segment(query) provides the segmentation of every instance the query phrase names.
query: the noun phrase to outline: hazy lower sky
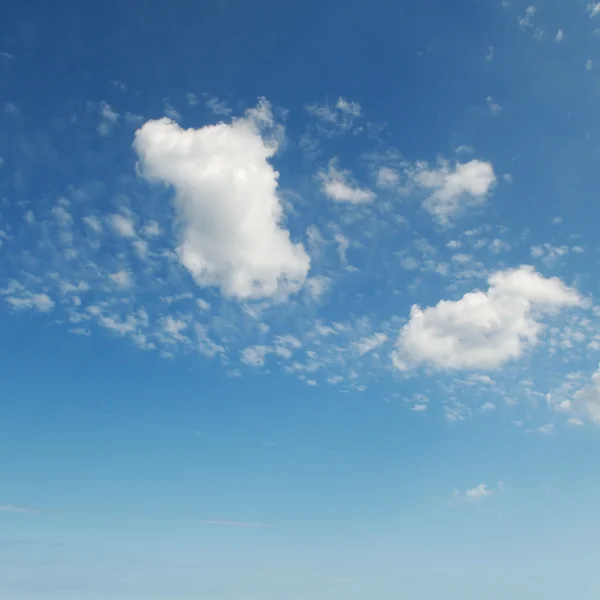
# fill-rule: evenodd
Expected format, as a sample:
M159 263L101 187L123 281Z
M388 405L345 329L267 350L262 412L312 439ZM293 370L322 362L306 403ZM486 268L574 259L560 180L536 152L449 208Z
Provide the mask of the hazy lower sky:
M0 18L0 574L0 596L9 600L469 600L598 599L600 348L598 167L600 126L600 3L582 1L434 0L428 2L223 0L44 2L7 3Z

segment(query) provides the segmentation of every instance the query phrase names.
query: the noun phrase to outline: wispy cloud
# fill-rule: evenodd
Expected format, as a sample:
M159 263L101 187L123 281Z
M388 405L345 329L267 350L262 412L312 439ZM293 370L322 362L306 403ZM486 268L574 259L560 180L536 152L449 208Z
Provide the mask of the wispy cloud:
M4 505L0 505L0 513L28 514L35 514L41 512L38 510L30 507L15 505L6 504Z

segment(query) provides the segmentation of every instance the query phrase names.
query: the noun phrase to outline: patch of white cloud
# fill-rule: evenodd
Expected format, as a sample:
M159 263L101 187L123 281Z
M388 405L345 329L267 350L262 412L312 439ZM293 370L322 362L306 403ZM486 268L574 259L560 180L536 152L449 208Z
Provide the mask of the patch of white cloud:
M132 277L130 272L126 270L120 270L120 271L113 273L109 275L111 280L119 287L123 288L128 287L132 284Z
M353 117L359 117L361 114L361 105L357 102L349 101L342 97L339 97L335 107L340 111L344 113Z
M553 313L563 308L584 306L585 302L576 290L567 286L557 278L545 278L528 265L517 268L494 273L488 278L489 287L487 291L476 291L467 293L457 301L442 300L436 305L422 310L417 304L411 308L409 321L400 331L396 350L392 353L393 362L397 369L405 371L424 363L439 369L450 370L495 370L506 362L519 359L526 350L535 346L543 326L539 320L543 314Z
M0 294L11 307L17 310L33 310L44 313L49 312L55 307L55 303L46 292L35 292L29 289L21 283L12 279L5 288L0 289Z
M356 341L353 345L358 354L361 356L373 351L387 341L388 337L385 333L379 332L364 338L360 340Z
M531 256L534 258L539 258L549 267L553 265L558 260L568 255L569 251L569 247L566 245L554 245L547 243L532 246L531 251Z
M136 237L136 234L134 224L131 219L120 214L113 214L108 217L108 221L113 230L121 237L130 238Z
M328 104L321 105L317 104L310 104L305 108L309 113L318 119L328 124L338 126L341 130L346 130L350 128L354 119L361 116L361 106L358 102L350 101L340 96L333 107Z
M393 188L399 184L400 180L400 175L397 170L390 167L380 167L377 172L376 179L376 185L381 188Z
M359 204L364 204L372 202L376 198L376 194L371 190L361 187L357 184L349 170L338 169L336 159L332 159L329 164L327 170L322 170L319 174L319 178L322 183L322 190L324 194L336 202L340 203Z
M440 161L436 167L429 167L428 163L418 162L409 172L412 181L417 187L431 192L422 205L440 224L447 224L451 219L470 206L475 206L484 204L489 193L496 183L496 177L491 163L473 159L467 163L457 162L453 167L449 162L444 160Z
M465 495L465 499L472 501L479 501L492 495L492 491L488 489L487 484L481 484L473 488L466 490Z
M242 363L248 366L255 367L260 367L264 366L266 357L272 351L271 347L263 345L256 345L251 347L246 348L241 351L240 358Z
M458 490L454 490L453 495L453 499L457 501L470 502L479 502L491 497L495 492L489 488L487 484L483 483L462 492ZM500 484L498 486L498 492L502 491L504 485Z
M14 308L19 310L26 309L35 310L41 312L50 312L54 307L55 303L46 293L34 293L26 291L19 296L15 296L9 295L5 297L6 302Z
M279 147L281 130L274 121L269 103L263 98L255 109L248 110L244 116L226 123L185 130L169 119L148 121L136 133L134 145L140 159L141 172L149 181L167 184L175 189L175 206L182 225L177 256L200 286L218 286L224 295L241 299L286 296L297 291L303 286L309 270L310 260L302 244L292 242L289 233L283 226L283 208L277 192L278 174L269 162Z
M209 97L205 102L206 107L215 115L225 117L230 115L232 111L228 106L226 102L219 99L215 97Z

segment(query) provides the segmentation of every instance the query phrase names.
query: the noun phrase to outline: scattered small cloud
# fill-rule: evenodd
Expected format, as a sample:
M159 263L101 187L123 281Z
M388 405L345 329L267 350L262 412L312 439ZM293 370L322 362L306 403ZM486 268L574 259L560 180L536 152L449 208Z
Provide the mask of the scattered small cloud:
M132 283L132 278L130 272L125 270L120 270L120 271L110 274L110 278L120 287L129 287Z
M460 501L474 503L490 498L495 492L484 483L483 483L462 492L455 489L452 496L455 501ZM498 493L502 492L504 487L502 482L500 482L497 487L496 492Z
M589 18L593 18L597 16L600 15L600 2L591 2L587 5L586 9L589 14Z
M322 182L322 189L324 194L336 202L354 204L363 204L372 202L376 197L375 193L366 188L358 187L349 170L341 170L337 168L337 159L332 159L329 164L327 170L319 172L319 178Z
M441 160L436 167L431 168L425 163L417 163L410 171L410 176L414 184L425 190L431 190L430 194L423 203L424 208L441 224L446 224L455 216L470 206L483 204L496 182L496 177L491 163L473 160L467 163L458 162L453 166L447 161Z
M119 118L119 114L115 112L107 102L102 101L99 105L100 118L100 122L97 127L97 131L101 136L106 137L111 133L113 128L118 122Z
M487 488L486 484L481 484L473 488L466 490L465 495L465 499L472 501L479 501L492 495L492 491Z
M380 346L388 339L386 333L376 333L371 336L362 339L354 343L354 347L360 356L362 356L374 350Z
M120 214L113 214L108 217L108 221L113 230L121 237L130 238L134 238L136 235L133 222L131 219ZM97 228L93 227L95 229Z
M336 104L336 108L342 112L346 114L350 115L354 117L359 117L361 114L361 105L357 102L352 102L340 97Z
M549 435L554 433L555 431L555 425L551 423L548 423L537 428L535 431L542 434Z
M205 104L210 111L214 114L218 116L229 116L232 111L228 106L225 101L220 100L214 97L206 99Z
M240 358L242 363L248 366L255 367L261 367L265 365L265 359L267 354L273 351L272 347L261 345L258 345L249 347L242 350Z

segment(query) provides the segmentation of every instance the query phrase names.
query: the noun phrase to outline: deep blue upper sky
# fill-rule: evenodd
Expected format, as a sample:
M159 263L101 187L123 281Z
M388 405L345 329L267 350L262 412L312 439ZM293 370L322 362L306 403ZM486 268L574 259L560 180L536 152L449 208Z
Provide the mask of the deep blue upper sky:
M5 6L0 21L0 478L0 597L12 600L243 600L479 599L598 598L596 566L600 403L597 195L600 4L584 1L317 1L27 2Z

